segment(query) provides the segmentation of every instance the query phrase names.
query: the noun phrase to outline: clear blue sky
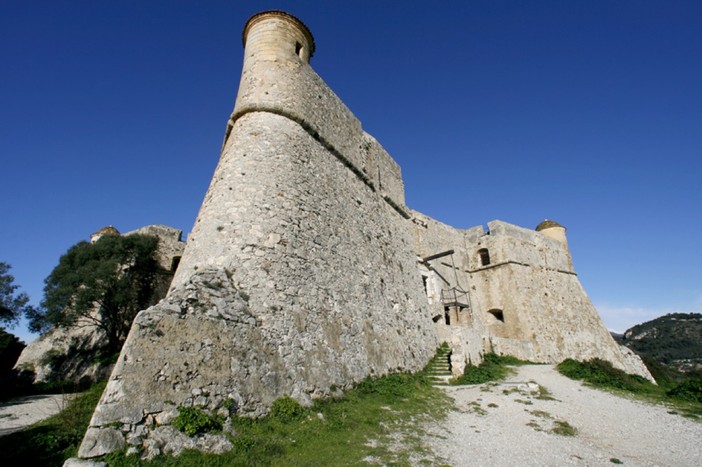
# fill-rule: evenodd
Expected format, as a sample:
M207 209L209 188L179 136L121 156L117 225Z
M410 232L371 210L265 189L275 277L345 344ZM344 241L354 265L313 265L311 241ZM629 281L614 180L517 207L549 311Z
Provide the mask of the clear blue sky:
M241 30L249 15L267 9L283 9L301 18L312 30L318 46L311 65L403 167L408 206L457 227L469 227L497 219L532 228L546 217L566 225L575 266L586 289L610 329L620 330L671 311L702 312L702 248L699 243L702 226L702 4L699 0L465 1L424 2L334 1L7 1L0 3L0 132L1 176L0 261L10 262L16 281L38 304L45 279L68 247L110 223L122 231L160 222L189 232L218 160L225 124L234 104L242 62ZM27 341L33 338L22 328L13 329Z

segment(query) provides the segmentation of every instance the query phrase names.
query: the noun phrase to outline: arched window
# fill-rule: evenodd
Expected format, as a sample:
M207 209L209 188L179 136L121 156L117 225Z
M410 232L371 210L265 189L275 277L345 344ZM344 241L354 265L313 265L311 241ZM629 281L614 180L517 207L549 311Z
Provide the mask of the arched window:
M484 248L477 251L480 258L481 263L482 267L490 264L490 257L488 249Z
M498 321L503 322L504 322L504 318L503 311L499 309L491 309L487 311L494 316Z

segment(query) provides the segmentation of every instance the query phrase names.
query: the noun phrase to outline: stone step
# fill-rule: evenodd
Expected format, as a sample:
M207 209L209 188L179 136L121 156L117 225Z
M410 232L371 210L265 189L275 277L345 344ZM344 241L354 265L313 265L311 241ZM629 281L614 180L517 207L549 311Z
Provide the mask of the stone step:
M439 377L434 377L430 378L432 382L433 385L444 386L449 385L448 381L454 376L450 375L445 375L447 376Z
M449 369L428 369L427 372L429 374L452 374L452 371Z

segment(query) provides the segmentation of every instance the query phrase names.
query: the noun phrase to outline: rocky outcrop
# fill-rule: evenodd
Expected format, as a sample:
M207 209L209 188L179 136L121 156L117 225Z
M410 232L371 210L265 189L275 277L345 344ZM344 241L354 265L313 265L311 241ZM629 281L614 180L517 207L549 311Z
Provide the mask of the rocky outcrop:
M50 330L28 345L21 354L15 366L18 370L34 373L34 382L41 382L54 380L79 382L86 379L90 381L105 380L109 375L113 366L111 362L97 359L105 346L105 336L103 331L87 320L81 320L74 325L66 328L57 327Z

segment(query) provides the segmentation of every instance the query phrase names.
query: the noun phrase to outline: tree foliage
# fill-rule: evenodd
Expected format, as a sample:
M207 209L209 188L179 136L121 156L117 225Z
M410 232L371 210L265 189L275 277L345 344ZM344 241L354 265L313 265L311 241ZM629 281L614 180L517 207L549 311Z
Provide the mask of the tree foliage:
M11 265L0 261L0 324L10 326L14 326L18 321L21 315L27 310L29 298L26 293L16 293L20 286L14 285L14 278L9 272Z
M133 234L125 236L107 234L94 243L80 242L72 247L60 258L59 263L45 280L44 294L41 309L29 314L30 329L35 332L41 332L53 326L66 326L92 324L103 330L107 336L109 349L118 350L125 339L134 318L139 311L151 305L157 285L158 275L161 271L155 258L158 241L157 237Z
M0 378L12 369L25 346L25 344L14 335L0 329Z

